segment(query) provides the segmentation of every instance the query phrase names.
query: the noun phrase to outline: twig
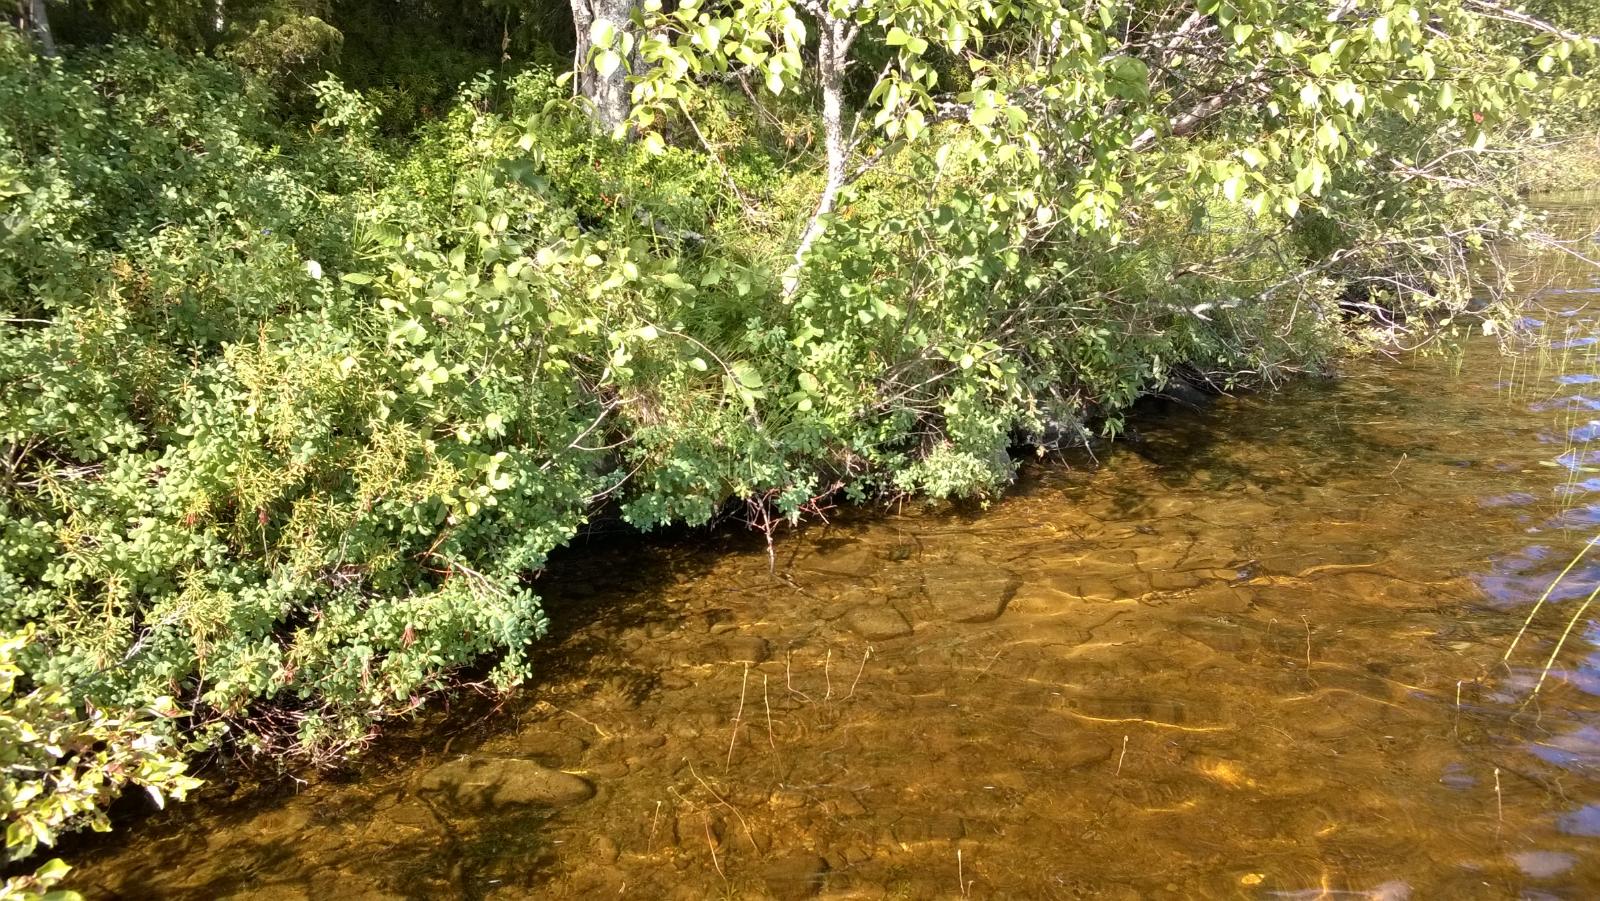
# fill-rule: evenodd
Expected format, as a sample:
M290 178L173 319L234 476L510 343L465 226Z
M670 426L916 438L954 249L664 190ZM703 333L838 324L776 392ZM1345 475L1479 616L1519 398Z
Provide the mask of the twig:
M711 830L708 812L702 809L702 818L709 849L715 867L719 875L726 884L727 878L724 872L717 855L715 844Z
M572 717L588 725L595 730L600 737L606 739L610 739L612 735L596 723L570 711L546 701L541 701L535 706L554 710Z
M731 173L719 154L704 135L680 96L678 103L681 112L705 151L715 163L734 197L747 214L754 210L741 191Z
M688 765L692 776L720 805L728 809L739 821L753 850L759 852L759 847L754 841L752 832L742 814L719 794L703 779L699 777L692 764L685 757L685 761Z
M1573 615L1551 653L1530 696L1530 701L1539 693L1566 642L1574 628L1600 593L1600 586L1597 586Z
M1500 777L1500 770L1497 766L1494 770L1495 787L1495 791L1497 803L1497 838L1503 825L1503 798Z
M796 695L809 703L813 700L805 693L794 688L792 684L792 669L791 665L792 649L786 651L786 687L792 694Z
M1536 615L1558 586L1596 543L1600 541L1600 533L1586 543L1546 589L1534 605L1522 626L1502 657L1502 663L1508 662L1513 652L1524 636Z
M864 667L872 651L871 646L868 646L863 656L860 666L847 695L840 700L847 700L853 697L855 690L864 670Z
M731 759L735 746L739 728L742 721L742 714L745 703L749 664L745 662L739 704L734 718L724 768L725 774L731 763Z

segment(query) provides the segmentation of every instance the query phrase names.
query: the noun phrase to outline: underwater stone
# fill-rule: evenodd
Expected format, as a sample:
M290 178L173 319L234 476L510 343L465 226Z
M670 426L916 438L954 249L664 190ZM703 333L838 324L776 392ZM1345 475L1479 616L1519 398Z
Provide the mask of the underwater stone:
M873 605L869 604L853 608L842 619L843 625L859 636L870 641L884 640L910 635L913 631L911 625L899 611L886 605Z
M594 787L583 778L527 760L466 756L437 766L423 774L417 783L419 791L444 793L455 804L466 808L489 809L511 805L529 805L562 806L581 802L593 796Z
M1002 568L952 564L931 565L924 569L924 595L944 619L965 623L981 623L993 621L1001 615L1021 584L1021 580L1013 573Z

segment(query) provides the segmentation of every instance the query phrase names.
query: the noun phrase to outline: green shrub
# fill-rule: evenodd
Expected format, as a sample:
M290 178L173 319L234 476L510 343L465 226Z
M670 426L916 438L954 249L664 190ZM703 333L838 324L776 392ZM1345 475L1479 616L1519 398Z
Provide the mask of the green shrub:
M363 743L379 718L412 710L464 667L486 661L501 688L529 677L528 647L548 625L530 578L603 505L640 529L706 522L734 503L793 522L826 495L989 498L1012 478L1014 444L1121 429L1121 415L1144 393L1190 373L1226 384L1324 368L1364 337L1340 299L1354 284L1402 284L1382 301L1395 311L1447 318L1462 308L1465 289L1437 261L1464 259L1446 236L1457 224L1515 220L1502 180L1467 190L1372 170L1343 136L1293 138L1324 149L1339 168L1235 152L1228 131L1149 151L1135 173L1103 154L1076 168L1029 167L1004 130L1029 118L989 108L983 129L912 118L937 142L880 141L796 270L794 246L820 191L812 97L792 89L770 105L724 83L684 89L637 143L598 135L552 70L483 75L481 44L443 44L392 66L341 22L345 81L321 76L284 116L284 79L304 83L336 44L329 29L263 30L220 51L252 69L127 42L46 61L0 30L0 548L0 627L19 666L7 729L76 728L154 768L126 778L167 790L186 786L175 755L220 742L314 758ZM51 802L8 783L16 823L50 803L49 833L90 818L120 782ZM1340 115L1348 128L1433 148L1460 143L1457 124ZM1085 74L1082 97L1144 100L1146 73L1124 62ZM922 83L990 84L940 55ZM52 753L49 765L106 768L109 758Z

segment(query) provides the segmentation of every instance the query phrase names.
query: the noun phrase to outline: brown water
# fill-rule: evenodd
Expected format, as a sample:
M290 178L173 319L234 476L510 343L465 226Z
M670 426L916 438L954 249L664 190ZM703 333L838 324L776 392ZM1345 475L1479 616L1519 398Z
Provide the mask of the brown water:
M1343 377L1146 418L1141 437L1100 455L1030 467L1014 493L983 512L855 516L778 541L773 570L763 549L738 537L587 549L566 560L547 586L559 633L540 654L542 681L495 712L474 704L382 742L357 773L210 798L134 825L106 846L80 852L79 882L93 895L122 898L927 897L1157 898L1232 897L1594 898L1600 892L1600 627L1585 615L1537 701L1525 704L1555 637L1600 578L1600 551L1574 569L1506 668L1499 662L1534 601L1600 525L1600 479L1583 471L1600 428L1600 377L1588 346L1600 331L1600 282L1587 267L1548 260L1555 281L1536 298L1544 338L1511 358L1482 338L1457 357L1357 364Z

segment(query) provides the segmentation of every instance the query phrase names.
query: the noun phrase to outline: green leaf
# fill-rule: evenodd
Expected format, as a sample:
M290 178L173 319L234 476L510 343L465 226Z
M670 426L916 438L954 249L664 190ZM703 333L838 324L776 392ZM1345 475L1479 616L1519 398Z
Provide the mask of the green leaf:
M609 78L620 66L622 62L621 56L614 51L607 49L598 53L595 58L595 70L603 77Z
M763 388L763 383L760 373L751 363L743 361L733 363L730 368L734 376L742 387L752 390Z
M341 281L351 284L358 285L368 285L372 284L374 280L372 276L364 273L346 273L341 276Z
M54 858L39 867L35 872L36 877L47 883L58 881L71 871L72 867L59 858Z

